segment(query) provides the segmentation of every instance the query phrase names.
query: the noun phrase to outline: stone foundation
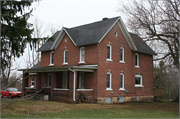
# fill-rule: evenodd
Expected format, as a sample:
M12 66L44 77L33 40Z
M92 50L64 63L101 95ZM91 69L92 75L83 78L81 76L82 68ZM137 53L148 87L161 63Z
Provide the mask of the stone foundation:
M118 101L118 97L101 97L97 98L97 103L113 103L128 102L152 102L154 97L155 96L133 96L131 97L124 97L124 99L120 101L119 99Z

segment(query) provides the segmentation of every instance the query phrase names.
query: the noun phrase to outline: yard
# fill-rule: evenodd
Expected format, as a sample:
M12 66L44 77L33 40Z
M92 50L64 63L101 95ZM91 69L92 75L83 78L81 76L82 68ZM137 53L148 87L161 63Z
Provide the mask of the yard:
M137 103L139 102L133 103L113 104L74 104L62 103L47 101L26 100L20 102L16 102L9 107L2 111L1 112L1 118L35 118L86 118L178 118L179 116L179 103L171 102L161 102ZM11 100L11 99L4 98L2 99L1 100L1 107L3 107L8 104Z

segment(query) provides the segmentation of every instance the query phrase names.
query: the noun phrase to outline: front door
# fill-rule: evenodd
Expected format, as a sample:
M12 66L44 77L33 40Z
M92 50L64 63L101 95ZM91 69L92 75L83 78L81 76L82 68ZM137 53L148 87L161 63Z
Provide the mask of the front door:
M62 80L63 78L62 83L62 87L63 89L67 89L68 88L67 83L68 85L68 72L66 70L64 73L63 71L63 75Z

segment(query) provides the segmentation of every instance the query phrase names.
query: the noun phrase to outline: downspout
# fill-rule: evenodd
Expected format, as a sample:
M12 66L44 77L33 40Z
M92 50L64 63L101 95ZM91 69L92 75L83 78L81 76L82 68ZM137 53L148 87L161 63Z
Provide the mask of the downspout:
M74 72L74 81L73 85L74 83L73 88L73 101L75 101L75 84L76 72L74 70L70 69L70 68L69 66L69 70L73 72Z

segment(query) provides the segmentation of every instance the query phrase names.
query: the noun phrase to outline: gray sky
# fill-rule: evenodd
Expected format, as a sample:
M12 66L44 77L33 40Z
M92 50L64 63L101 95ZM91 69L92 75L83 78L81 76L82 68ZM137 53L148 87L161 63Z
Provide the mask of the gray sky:
M33 23L33 20L36 18L41 21L44 25L47 30L47 24L53 24L56 28L65 27L69 28L77 26L94 22L102 20L102 18L106 17L110 18L114 17L121 16L124 22L125 22L125 17L119 12L117 12L117 8L119 7L119 3L123 1L121 0L43 0L38 3L37 2L33 4L33 8L35 8L32 14L33 14L29 20L30 23ZM16 60L15 64L21 66L18 68L24 68L26 67L25 60L27 60L27 49L26 49L24 54L21 58L17 59ZM48 31L46 35L50 35L50 31L49 33Z

